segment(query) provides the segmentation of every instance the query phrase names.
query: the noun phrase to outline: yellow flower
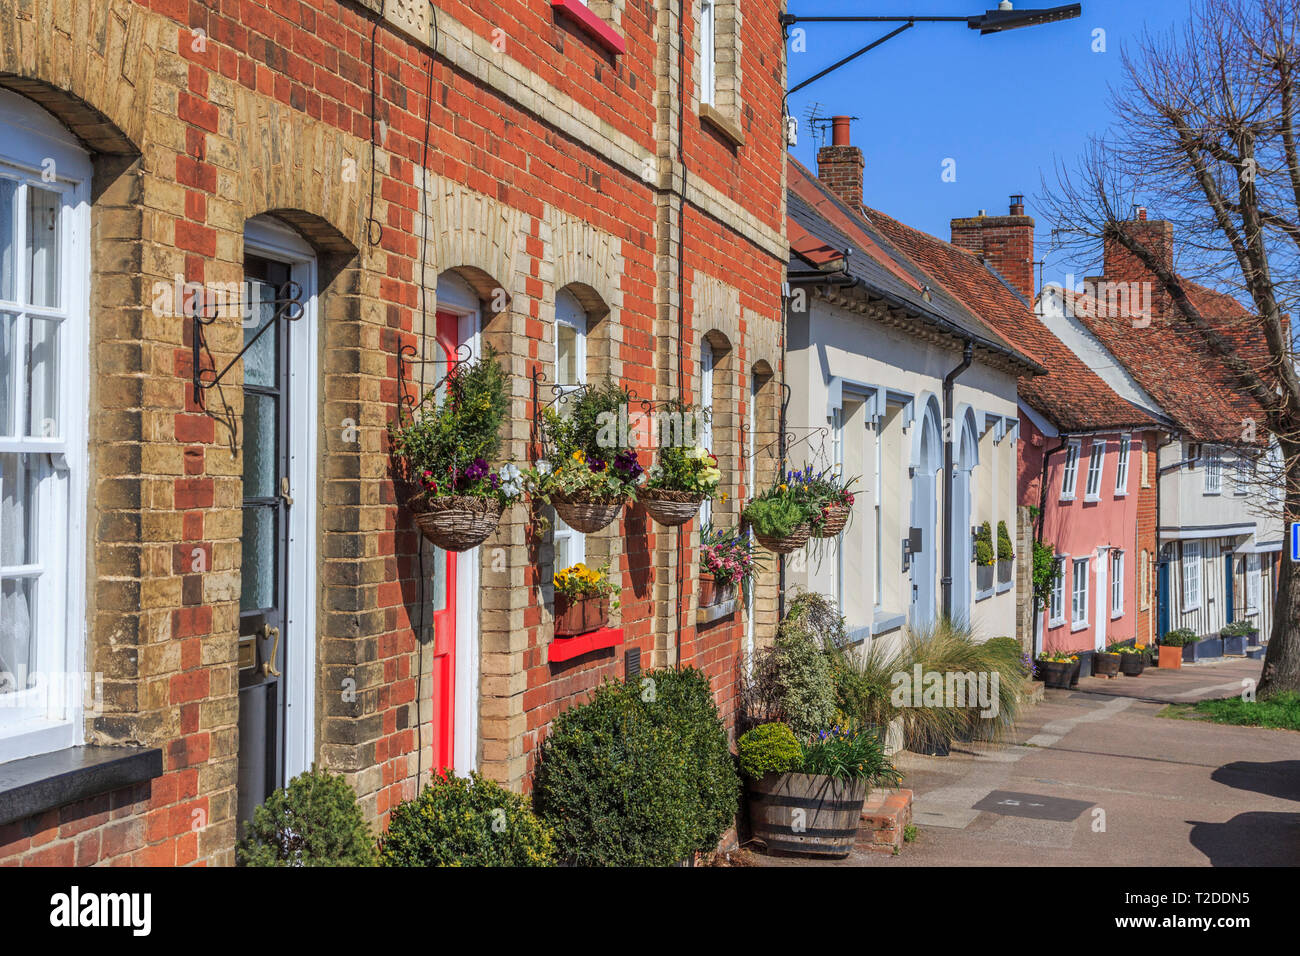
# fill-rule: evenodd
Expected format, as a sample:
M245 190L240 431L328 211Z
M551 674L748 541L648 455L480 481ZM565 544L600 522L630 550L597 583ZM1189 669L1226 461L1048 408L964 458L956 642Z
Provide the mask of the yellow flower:
M779 485L779 490L783 492L787 491L788 490L788 486L787 485L783 483L783 484Z
M585 453L581 450L577 450L573 452L572 457L573 460L579 462L585 462Z

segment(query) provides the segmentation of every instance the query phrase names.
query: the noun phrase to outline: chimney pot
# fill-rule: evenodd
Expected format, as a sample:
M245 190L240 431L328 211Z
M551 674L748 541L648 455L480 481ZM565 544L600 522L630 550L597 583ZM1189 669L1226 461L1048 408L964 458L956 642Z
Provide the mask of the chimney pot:
M1138 213L1137 217L1139 221L1147 221L1147 207L1139 206L1137 212Z
M1024 215L1024 196L1021 194L1013 194L1010 198L1010 204L1009 213L1013 216L1020 216Z
M839 146L851 146L850 125L852 117L845 115L832 117L832 145Z

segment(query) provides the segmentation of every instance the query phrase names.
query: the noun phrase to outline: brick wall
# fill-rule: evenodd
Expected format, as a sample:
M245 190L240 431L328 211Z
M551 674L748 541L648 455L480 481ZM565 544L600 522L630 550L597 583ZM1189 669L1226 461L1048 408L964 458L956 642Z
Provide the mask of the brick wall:
M975 253L996 269L1028 301L1034 301L1035 291L1034 268L1034 219L1024 214L1023 200L1014 196L1007 216L981 216L951 220L951 236L953 244Z
M591 313L595 366L655 400L678 395L678 352L686 397L698 395L698 343L704 334L725 336L732 358L718 447L731 483L719 513L733 521L746 490L743 453L752 374L762 374L757 433L775 435L785 165L779 118L785 70L775 6L733 18L743 95L734 99L743 145L700 120L692 59L677 56L679 32L692 44L694 19L679 25L675 3L603 4L626 40L627 53L613 58L549 6L472 2L439 6L435 23L422 6L362 1L180 3L175 0L0 0L0 83L42 102L94 150L93 261L89 666L105 674L106 709L85 728L91 743L161 745L165 773L138 792L106 796L0 829L0 859L230 864L235 840L243 393L240 367L202 405L192 400L189 323L149 308L157 284L239 282L246 221L271 213L312 244L318 259L322 379L319 411L316 761L348 776L376 824L428 777L432 764L428 658L413 625L423 619L415 533L389 479L385 429L395 413L399 347L430 355L421 319L441 273L456 273L483 299L483 338L501 351L514 393L502 457L526 460L532 436L531 372L553 367L555 292L569 287ZM668 533L634 507L591 544L622 576L624 645L561 664L550 664L549 542L525 506L514 506L482 549L478 767L515 789L526 789L534 748L554 715L621 670L626 649L641 648L643 667L696 663L710 673L720 705L731 714L745 615L695 628L697 528ZM238 322L216 321L205 335L218 368L243 344ZM761 629L774 627L775 580L765 576L756 601Z

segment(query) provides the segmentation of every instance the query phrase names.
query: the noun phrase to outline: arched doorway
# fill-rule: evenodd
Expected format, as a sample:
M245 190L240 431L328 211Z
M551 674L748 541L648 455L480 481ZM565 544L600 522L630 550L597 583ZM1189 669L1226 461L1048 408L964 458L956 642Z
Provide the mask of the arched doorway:
M964 411L959 410L957 417L960 430L957 442L952 489L953 501L952 517L953 533L952 564L950 570L952 585L951 619L960 626L969 626L971 619L971 574L973 541L970 533L974 493L973 471L978 464L978 435L975 414L971 406L965 406Z
M936 620L937 553L938 475L942 462L942 439L941 418L937 399L932 395L925 399L913 442L911 490L911 527L917 531L915 547L911 549L909 566L911 589L909 624L915 631L931 628Z

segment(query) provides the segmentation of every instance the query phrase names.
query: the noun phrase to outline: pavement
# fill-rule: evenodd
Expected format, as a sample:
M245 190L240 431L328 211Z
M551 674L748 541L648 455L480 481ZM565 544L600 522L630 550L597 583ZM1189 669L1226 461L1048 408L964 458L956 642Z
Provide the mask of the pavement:
M929 757L903 752L894 759L914 793L913 820L919 835L895 857L856 849L845 861L821 862L754 855L756 865L845 866L1055 865L1060 866L1239 866L1300 865L1300 732L1215 725L1200 720L1157 718L1166 705L1240 694L1244 681L1258 680L1260 661L1228 658L1168 670L1148 669L1139 678L1083 678L1075 691L1046 689L1044 701L1026 711L1012 740L1001 746L955 743L949 757Z

